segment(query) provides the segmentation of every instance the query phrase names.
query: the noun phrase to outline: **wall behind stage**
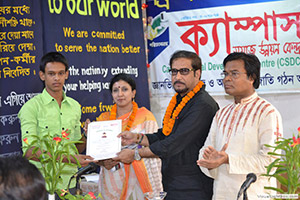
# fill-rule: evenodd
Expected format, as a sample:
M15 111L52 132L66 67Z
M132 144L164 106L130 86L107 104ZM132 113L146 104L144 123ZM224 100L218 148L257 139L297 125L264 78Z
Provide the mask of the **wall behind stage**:
M148 39L150 74L151 109L158 121L161 122L168 104L174 93L171 82L171 77L168 72L170 56L177 50L183 49L195 52L200 56L203 62L201 79L205 82L207 91L216 99L220 106L224 106L232 102L232 98L225 95L222 80L220 74L223 70L222 60L231 52L243 52L256 54L261 62L261 72L260 87L257 91L259 95L268 100L278 109L283 118L284 134L287 137L297 134L297 129L300 125L300 50L300 3L296 0L253 0L241 1L237 0L217 1L170 1L148 0L147 14L148 18Z
M65 85L64 89L67 95L74 98L81 104L82 112L82 123L87 118L94 120L101 112L110 111L112 100L109 90L109 82L113 75L124 72L132 75L137 83L137 93L136 100L139 105L149 108L149 93L144 91L148 91L148 86L141 4L140 0L96 0L92 1L82 0L51 0L47 1L31 0L2 0L0 4L0 89L0 155L5 156L15 154L20 154L21 136L17 114L22 105L31 98L42 91L43 85L38 76L39 68L39 62L43 54L52 51L59 51L68 58L70 69L70 76Z

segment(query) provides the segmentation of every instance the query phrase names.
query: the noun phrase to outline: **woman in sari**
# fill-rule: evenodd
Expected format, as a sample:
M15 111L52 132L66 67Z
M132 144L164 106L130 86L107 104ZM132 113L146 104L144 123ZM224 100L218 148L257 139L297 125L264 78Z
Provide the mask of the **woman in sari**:
M123 164L110 159L99 161L98 164L102 166L101 168L99 185L101 194L105 200L139 200L144 199L144 193L152 191L158 192L163 191L161 179L161 163L159 158L145 158L140 160L136 160L130 164ZM136 85L134 80L127 74L117 74L111 81L110 86L110 90L113 98L114 104L110 112L102 113L97 119L97 121L121 119L122 121L122 131L129 131L141 134L140 138L143 139L143 134L156 132L157 128L158 128L157 123L152 113L144 107L138 109L138 105L134 101L136 93ZM121 148L142 148L140 145L130 145Z

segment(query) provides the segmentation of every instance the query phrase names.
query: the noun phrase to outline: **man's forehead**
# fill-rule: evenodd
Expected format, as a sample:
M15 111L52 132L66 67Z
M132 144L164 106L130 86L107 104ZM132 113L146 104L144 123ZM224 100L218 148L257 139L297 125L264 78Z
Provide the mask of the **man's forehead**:
M224 70L237 71L245 69L244 61L242 60L231 60L233 61L228 61L224 67Z

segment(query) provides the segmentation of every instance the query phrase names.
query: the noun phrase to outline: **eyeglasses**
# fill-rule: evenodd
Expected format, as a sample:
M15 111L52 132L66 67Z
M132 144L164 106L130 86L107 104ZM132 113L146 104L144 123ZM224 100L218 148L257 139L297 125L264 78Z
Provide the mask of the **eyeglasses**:
M230 76L235 79L239 78L240 74L247 74L247 72L232 71L232 72L227 73L229 72L223 72L220 74L222 78L223 79L224 79L229 76Z
M176 76L178 73L179 71L181 75L188 75L190 71L195 71L195 69L183 68L179 69L180 70L176 69L169 69L169 71L172 76Z

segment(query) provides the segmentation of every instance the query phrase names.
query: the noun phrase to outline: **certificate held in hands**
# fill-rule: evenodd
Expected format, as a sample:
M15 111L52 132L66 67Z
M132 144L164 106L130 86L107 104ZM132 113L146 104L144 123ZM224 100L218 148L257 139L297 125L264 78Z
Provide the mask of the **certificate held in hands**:
M121 133L122 129L122 120L110 120L108 121L102 121L92 122L88 125L87 146L87 150L86 154L91 156L96 160L102 160L112 158L117 156L116 154L121 151L121 139L116 136Z

